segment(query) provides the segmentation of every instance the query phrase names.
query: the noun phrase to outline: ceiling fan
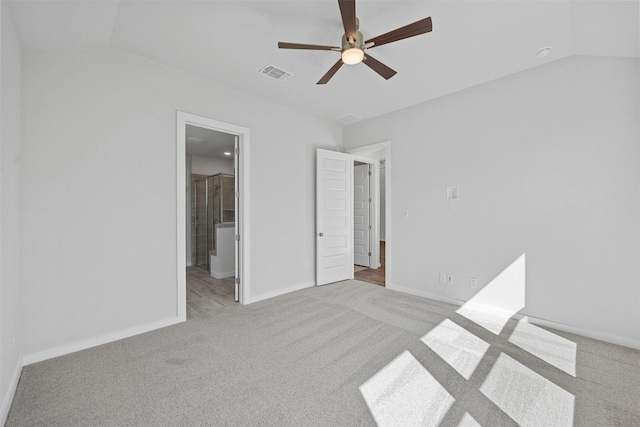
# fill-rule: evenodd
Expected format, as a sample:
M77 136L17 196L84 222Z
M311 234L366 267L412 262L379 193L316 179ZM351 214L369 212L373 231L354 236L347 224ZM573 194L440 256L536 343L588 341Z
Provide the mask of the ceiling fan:
M365 55L365 50L393 42L412 37L432 31L432 22L430 17L412 23L368 40L364 40L363 36L359 29L359 20L356 16L355 0L338 0L345 33L342 37L342 47L279 42L278 47L282 49L325 50L341 52L341 57L325 75L316 84L326 84L343 64L354 65L362 62L387 80L397 74L394 70L375 59L367 53Z

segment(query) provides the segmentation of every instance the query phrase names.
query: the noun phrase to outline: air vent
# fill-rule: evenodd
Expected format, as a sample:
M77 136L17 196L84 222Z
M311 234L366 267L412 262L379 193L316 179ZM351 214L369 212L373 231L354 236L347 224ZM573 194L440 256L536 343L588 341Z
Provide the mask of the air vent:
M347 114L337 118L337 120L343 123L348 124L353 123L362 119L362 117L360 117L354 114L350 113L348 114Z
M273 78L280 81L284 81L293 75L286 71L271 64L270 64L259 71L263 74Z

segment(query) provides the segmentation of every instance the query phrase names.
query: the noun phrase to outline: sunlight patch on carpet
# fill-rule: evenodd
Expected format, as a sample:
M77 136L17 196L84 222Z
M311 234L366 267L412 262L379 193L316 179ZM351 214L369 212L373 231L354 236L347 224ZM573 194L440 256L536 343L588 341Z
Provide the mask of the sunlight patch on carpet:
M422 341L467 380L469 379L484 356L490 345L470 332L460 326L449 319L445 319L433 329L421 338Z
M568 392L502 352L480 388L481 392L522 427L544 426L569 427L573 425L574 403L574 396Z
M458 427L481 427L481 426L472 416L467 413L465 413L461 421L458 425Z
M576 375L576 362L577 344L567 339L534 325L528 323L527 318L522 318L517 324L509 339L510 342L559 369L575 377Z
M376 422L379 427L394 426L415 426L438 425L455 400L410 352L405 351L396 358L360 387L360 391Z

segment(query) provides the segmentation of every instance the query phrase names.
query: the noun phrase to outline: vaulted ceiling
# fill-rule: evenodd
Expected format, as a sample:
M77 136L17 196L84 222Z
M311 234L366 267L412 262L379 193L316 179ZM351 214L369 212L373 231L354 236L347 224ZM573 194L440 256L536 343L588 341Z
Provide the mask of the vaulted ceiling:
M338 117L350 114L366 119L396 110L572 55L640 57L638 1L399 1L358 0L356 11L365 40L428 16L433 20L433 32L375 48L375 58L399 72L387 82L363 64L342 67L327 85L315 84L338 59L340 53L328 51L279 50L276 43L282 41L339 46L343 30L337 0L309 1L237 1L64 1L43 1L11 1L10 10L24 49L93 48L114 47L160 62L336 123ZM287 80L279 81L258 72L270 63L293 74ZM549 56L540 59L535 52L546 45L554 47Z

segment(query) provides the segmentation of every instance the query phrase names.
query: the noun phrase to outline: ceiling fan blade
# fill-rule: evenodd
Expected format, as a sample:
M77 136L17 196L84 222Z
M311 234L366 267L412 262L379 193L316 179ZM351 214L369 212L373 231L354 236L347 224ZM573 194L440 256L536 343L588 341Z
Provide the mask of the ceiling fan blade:
M317 83L318 85L325 84L329 81L338 70L343 64L342 59L340 59L334 65Z
M432 22L431 17L428 17L384 34L365 41L365 43L373 42L374 44L371 48L383 45L389 43L412 37L432 31Z
M344 28L347 39L351 35L355 41L357 31L356 18L356 9L355 0L338 0Z
M292 49L315 50L335 50L340 51L341 49L339 47L319 45L303 44L283 42L279 42L278 47L282 49Z
M394 76L397 72L389 67L380 62L374 58L367 54L364 59L363 63L387 80Z

